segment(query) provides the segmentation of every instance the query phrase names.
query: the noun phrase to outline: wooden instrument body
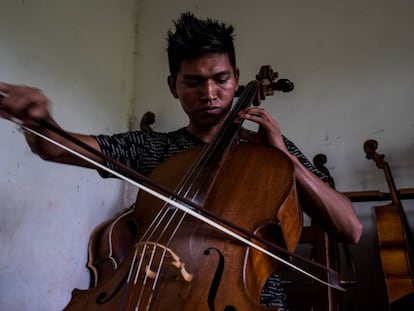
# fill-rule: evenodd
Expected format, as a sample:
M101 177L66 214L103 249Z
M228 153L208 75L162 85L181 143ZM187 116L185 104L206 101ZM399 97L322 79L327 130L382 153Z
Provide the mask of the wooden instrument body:
M98 226L92 233L89 241L88 250L88 261L86 265L90 272L90 287L94 287L98 285L98 283L110 276L119 266L126 256L130 248L133 245L138 233L139 228L137 219L134 218L134 204L131 207L120 214Z
M380 253L381 264L387 290L388 300L390 304L407 295L414 292L414 288L413 277L410 265L408 254L407 242L405 238L405 232L398 206L391 205L374 207Z
M266 307L259 304L262 287L270 274L278 270L279 264L268 256L250 248L188 215L186 215L172 241L168 241L170 233L158 240L140 241L142 233L148 228L158 212L165 204L159 200L145 193L139 192L133 216L138 220L140 231L136 244L140 257L144 249L150 249L156 243L160 251L164 246L177 255L186 272L192 275L191 281L186 281L181 270L170 264L165 263L157 276L157 285L154 291L150 290L154 280L149 277L147 285L142 285L142 280L150 273L140 270L137 284L127 283L126 279L133 259L135 246L129 253L118 269L92 289L85 291L75 290L71 301L65 310L118 310L122 300L122 310L130 310L128 306L135 306L140 298L143 302L138 310L180 310L277 310L277 307ZM292 164L285 154L272 147L247 143L241 143L231 146L206 200L204 206L210 211L228 220L249 231L269 240L284 243L289 250L294 250L298 241L302 226L302 214L298 202ZM151 179L167 188L174 189L187 172L188 168L200 152L200 148L196 148L178 154L162 163L151 175ZM149 255L143 257L144 262L151 259ZM158 267L151 267L151 271L157 271ZM161 256L157 250L156 259ZM148 261L143 267L152 264Z

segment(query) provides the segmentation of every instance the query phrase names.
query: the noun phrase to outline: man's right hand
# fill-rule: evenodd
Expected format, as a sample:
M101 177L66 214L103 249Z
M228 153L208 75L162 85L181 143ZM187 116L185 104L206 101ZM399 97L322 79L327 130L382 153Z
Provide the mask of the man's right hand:
M16 118L28 125L35 126L38 121L44 119L46 120L51 119L49 111L49 101L42 91L36 88L22 85L15 85L4 83L0 83L0 116L7 119Z
M52 139L78 152L86 155L92 158L99 163L104 163L101 159L84 151L83 149L67 140L61 136L39 125L39 121L44 120L58 128L59 126L52 118L49 111L49 100L40 89L22 85L15 85L4 83L0 83L0 117L7 119L17 118L26 126L33 128ZM46 160L92 168L95 166L91 164L57 146L46 141L39 137L26 134L26 139L32 151L37 154L42 158ZM74 133L68 133L97 150L101 150L96 140L93 136Z

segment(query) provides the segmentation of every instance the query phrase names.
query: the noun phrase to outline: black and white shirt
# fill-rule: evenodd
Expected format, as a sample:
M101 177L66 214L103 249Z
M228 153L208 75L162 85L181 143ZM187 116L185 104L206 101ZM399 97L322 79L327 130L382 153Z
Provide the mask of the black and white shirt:
M185 127L175 131L166 133L135 131L117 134L111 136L105 135L95 136L101 149L103 154L121 163L122 163L144 175L148 176L156 166L164 160L181 151L204 144L203 142L189 133ZM286 146L289 152L297 157L302 164L322 180L326 180L326 176L315 167L293 143L285 137L283 137ZM108 167L117 171L113 164L107 163ZM100 173L107 178L107 173Z

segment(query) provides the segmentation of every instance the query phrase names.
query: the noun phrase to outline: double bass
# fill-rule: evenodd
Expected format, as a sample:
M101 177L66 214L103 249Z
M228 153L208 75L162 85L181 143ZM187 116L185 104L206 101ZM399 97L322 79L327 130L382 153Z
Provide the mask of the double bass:
M379 169L383 169L389 189L391 198L390 204L374 207L375 219L376 223L382 271L387 292L388 304L391 311L414 309L414 277L411 265L412 261L410 257L412 249L412 243L408 222L400 200L396 186L389 165L384 159L385 156L377 153L378 142L371 139L364 142L364 150L368 159L373 159Z
M87 268L89 269L91 277L91 286L95 286L118 268L125 257L128 249L133 244L138 232L138 223L136 217L133 212L134 203L130 208L99 226L95 229L91 236L88 249L88 259ZM278 73L274 72L271 67L269 65L261 67L259 72L255 78L267 86L261 89L261 98L268 96L273 95L274 91L289 92L294 88L293 83L286 79L279 79L275 81L278 77ZM151 112L146 112L142 118L140 126L142 131L152 131L150 125L154 123L155 119L155 114ZM240 97L246 86L240 85L234 97Z
M262 286L269 275L276 270L275 263L260 253L246 247L204 224L195 221L189 216L145 193L139 192L132 217L138 219L140 232L133 248L115 272L97 286L85 292L81 291L75 292L72 300L65 310L118 310L165 310L169 308L176 310L278 310L270 307L260 306L259 299ZM276 236L280 221L288 250L294 250L301 230L301 211L297 203L292 164L284 154L273 148L234 141L238 126L233 121L239 110L257 100L258 83L254 82L248 86L228 118L209 145L185 151L161 163L150 176L151 180L168 188L225 219L237 220L237 225L264 237ZM196 163L189 168L187 163Z

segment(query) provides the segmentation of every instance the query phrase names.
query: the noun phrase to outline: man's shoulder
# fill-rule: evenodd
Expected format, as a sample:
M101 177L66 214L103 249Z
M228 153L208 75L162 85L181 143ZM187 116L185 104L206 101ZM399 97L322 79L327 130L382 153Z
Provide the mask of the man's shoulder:
M167 132L151 131L140 131L130 132L130 135L143 138L149 140L156 140L168 142L180 140L191 140L192 138L188 132L184 127L176 130L171 131Z

